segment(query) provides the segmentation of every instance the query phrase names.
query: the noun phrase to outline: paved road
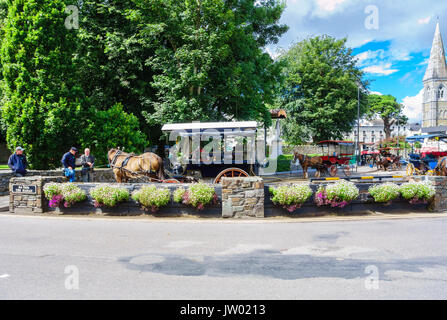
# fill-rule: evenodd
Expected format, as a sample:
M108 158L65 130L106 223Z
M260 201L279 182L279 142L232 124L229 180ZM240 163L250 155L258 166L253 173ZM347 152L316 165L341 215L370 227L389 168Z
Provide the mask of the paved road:
M245 221L199 220L164 220L96 219L57 217L58 218L0 216L0 299L77 299L108 298L128 299L240 299L396 299L420 298L447 299L447 217L431 218L331 222Z

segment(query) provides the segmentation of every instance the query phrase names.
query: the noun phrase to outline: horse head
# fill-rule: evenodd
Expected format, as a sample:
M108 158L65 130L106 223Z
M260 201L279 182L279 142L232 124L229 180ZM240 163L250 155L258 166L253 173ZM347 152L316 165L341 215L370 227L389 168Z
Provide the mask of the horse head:
M117 148L113 148L108 151L108 159L109 163L116 154L119 150L120 151L119 147Z
M298 160L301 164L304 158L304 156L303 155L298 153L299 152L294 152L293 163L297 163Z

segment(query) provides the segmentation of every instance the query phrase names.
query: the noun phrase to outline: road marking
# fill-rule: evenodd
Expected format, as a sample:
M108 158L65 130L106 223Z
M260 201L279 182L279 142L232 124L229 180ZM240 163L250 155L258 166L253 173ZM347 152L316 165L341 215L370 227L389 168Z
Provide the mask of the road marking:
M8 274L2 274L4 275L0 275L0 278L7 278L11 276Z

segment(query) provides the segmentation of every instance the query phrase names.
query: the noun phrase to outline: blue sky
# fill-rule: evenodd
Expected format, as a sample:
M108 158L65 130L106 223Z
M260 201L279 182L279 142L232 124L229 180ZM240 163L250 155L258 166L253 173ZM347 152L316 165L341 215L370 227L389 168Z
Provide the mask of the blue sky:
M405 112L413 122L420 121L421 115L422 80L426 69L438 16L444 44L447 44L447 1L442 0L287 0L287 7L281 19L281 23L287 24L290 29L280 40L278 44L266 49L272 56L276 56L281 49L287 49L292 44L310 36L326 34L338 38L347 37L349 46L353 48L354 54L359 59L358 66L366 72L366 76L371 82L370 91L384 94L392 94L405 105Z

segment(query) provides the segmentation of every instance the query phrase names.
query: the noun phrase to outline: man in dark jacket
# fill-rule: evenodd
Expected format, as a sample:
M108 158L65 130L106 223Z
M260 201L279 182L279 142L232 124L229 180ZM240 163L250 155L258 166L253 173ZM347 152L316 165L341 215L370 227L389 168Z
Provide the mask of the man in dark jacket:
M77 149L74 147L72 147L69 152L65 153L63 156L61 161L64 168L64 172L65 176L69 178L69 182L75 182L75 171L76 161L75 154L77 153Z
M23 154L24 149L19 146L19 147L16 148L16 152L10 156L10 157L8 161L8 165L11 169L14 176L18 177L22 177L26 175L27 171L26 170L27 163L26 158Z
M90 149L86 148L84 151L84 155L81 156L82 176L83 182L91 182L92 180L93 167L94 167L95 160L94 156L90 153Z

